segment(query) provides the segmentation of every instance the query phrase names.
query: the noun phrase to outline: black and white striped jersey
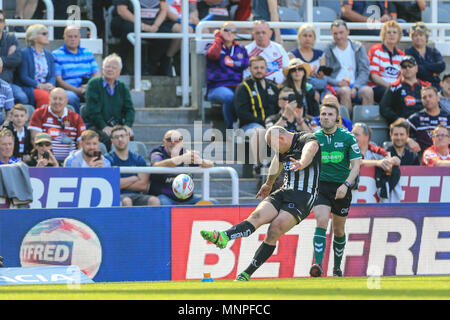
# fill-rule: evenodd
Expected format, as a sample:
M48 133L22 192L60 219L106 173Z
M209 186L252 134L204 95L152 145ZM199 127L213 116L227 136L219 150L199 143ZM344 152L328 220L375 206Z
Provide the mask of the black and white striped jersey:
M290 169L291 163L291 157L299 161L301 158L304 146L311 141L318 141L314 134L306 132L300 132L294 134L291 147L285 154L279 154L279 161L283 163L283 168L285 173L284 182L282 189L285 189L303 191L314 195L318 190L321 165L321 154L320 147L309 166L301 170L295 172Z

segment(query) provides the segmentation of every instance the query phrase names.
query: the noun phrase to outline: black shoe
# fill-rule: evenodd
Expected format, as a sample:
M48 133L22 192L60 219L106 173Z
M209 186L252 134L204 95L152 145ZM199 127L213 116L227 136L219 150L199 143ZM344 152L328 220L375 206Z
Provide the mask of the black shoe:
M3 267L3 257L0 256L0 267Z
M343 273L342 273L341 269L337 268L333 268L333 276L336 277L343 277Z
M20 33L25 33L26 31L24 27L25 26L16 26L12 28L13 30L11 31L15 32ZM14 16L14 19L18 19L17 20L21 19L20 17L16 16Z
M321 277L323 273L323 269L322 269L321 265L317 264L313 264L310 270L310 275L313 277Z
M160 60L160 64L158 73L159 75L172 77L173 75L173 58L171 57L165 56Z

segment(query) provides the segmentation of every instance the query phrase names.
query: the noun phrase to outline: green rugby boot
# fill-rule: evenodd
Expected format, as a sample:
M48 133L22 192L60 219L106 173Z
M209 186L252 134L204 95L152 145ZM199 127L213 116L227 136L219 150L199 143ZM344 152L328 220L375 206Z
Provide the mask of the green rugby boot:
M226 247L229 240L228 236L223 232L215 231L207 231L203 230L201 231L200 232L201 236L206 240L214 244L221 249L223 249Z
M245 272L242 272L242 273L238 275L236 279L233 281L248 281L250 280L250 276Z

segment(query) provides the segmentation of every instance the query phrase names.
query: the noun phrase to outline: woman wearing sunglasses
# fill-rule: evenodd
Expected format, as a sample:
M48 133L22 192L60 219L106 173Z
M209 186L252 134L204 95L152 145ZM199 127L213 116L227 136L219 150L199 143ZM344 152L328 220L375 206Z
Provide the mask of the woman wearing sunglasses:
M52 140L50 135L46 133L38 133L35 138L34 148L30 153L31 159L25 163L31 167L59 167L58 162L53 154L52 147Z
M27 46L22 51L22 62L19 68L19 84L27 96L30 104L37 108L49 103L49 97L50 91L56 86L56 80L54 63L54 59L51 53L44 49L49 43L47 26L39 24L29 26L25 35Z
M417 79L430 82L434 87L440 90L440 74L446 69L446 65L440 52L436 48L428 46L428 40L431 32L423 22L416 22L410 29L410 36L412 40L412 46L405 50L405 54L413 56L416 60L418 67Z
M237 29L232 22L226 22L221 28L215 32L214 42L206 47L207 53L206 78L207 90L206 96L208 101L217 101L223 104L223 114L227 130L233 128L233 123L237 120L237 116L235 112L233 103L234 99L235 89L243 80L243 71L247 69L249 65L249 58L245 47L235 41L235 36Z

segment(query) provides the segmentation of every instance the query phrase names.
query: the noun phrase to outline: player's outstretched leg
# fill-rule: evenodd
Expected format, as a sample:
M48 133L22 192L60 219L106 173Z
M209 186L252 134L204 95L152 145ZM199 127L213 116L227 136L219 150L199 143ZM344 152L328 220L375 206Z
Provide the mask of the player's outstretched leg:
M228 236L223 232L215 231L207 231L203 230L201 231L200 232L201 236L206 240L214 244L218 247L222 249L225 248L229 240Z
M204 230L200 231L202 237L206 240L213 243L218 247L222 249L225 248L229 240L233 240L242 237L247 237L253 233L256 229L251 223L246 220L223 232L215 231L206 231Z

